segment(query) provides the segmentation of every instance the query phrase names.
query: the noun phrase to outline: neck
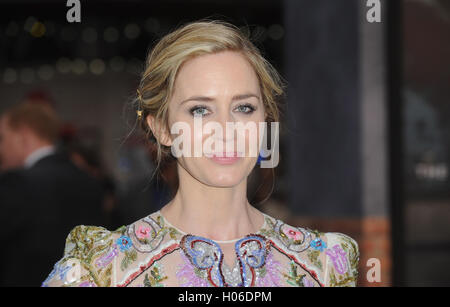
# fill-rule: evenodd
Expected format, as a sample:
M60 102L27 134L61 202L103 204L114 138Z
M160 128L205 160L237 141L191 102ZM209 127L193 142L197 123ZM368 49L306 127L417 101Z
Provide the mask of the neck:
M39 149L44 147L53 145L53 143L43 139L37 136L32 132L25 130L25 132L23 132L23 138L24 140L23 145L23 149L25 157L28 156L35 151Z
M207 186L194 178L183 168L178 165L179 183L179 188L175 197L171 202L161 209L163 216L172 224L184 232L209 238L213 240L224 241L236 239L257 231L263 223L264 219L261 213L249 204L246 196L247 190L247 181L246 179L235 186L223 188Z

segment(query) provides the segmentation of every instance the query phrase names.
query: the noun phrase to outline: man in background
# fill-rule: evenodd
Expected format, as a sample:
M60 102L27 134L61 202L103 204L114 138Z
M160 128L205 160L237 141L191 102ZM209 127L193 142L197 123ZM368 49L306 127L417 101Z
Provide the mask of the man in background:
M78 225L103 225L102 209L103 189L98 181L72 163L67 153L57 145L60 122L54 110L48 105L25 103L6 110L0 117L0 224L2 228L0 239L2 250L0 254L0 286L40 286L52 269L53 265L63 256L65 239L72 228Z

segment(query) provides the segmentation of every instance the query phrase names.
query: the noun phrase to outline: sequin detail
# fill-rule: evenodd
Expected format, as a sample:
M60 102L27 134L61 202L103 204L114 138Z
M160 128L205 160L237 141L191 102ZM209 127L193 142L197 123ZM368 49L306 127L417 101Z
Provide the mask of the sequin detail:
M180 274L187 279L187 284L196 284L203 283L198 278L207 280L213 286L246 286L255 286L256 281L263 272L268 273L261 270L265 264L269 246L264 236L253 234L249 235L235 243L235 251L237 258L237 262L235 267L231 269L223 262L224 255L219 245L212 240L198 236L187 234L181 240L180 245L186 258L190 261L194 268L189 267L186 263L182 268ZM273 273L272 268L270 268L271 271L269 277ZM195 272L195 275L191 272Z
M137 286L177 286L212 287L256 286L260 287L283 286L307 287L316 286L355 286L358 273L359 252L356 241L342 233L324 233L304 228L291 226L279 220L265 215L265 223L256 234L249 234L241 239L228 242L215 241L202 237L184 233L169 224L158 211L136 222L113 231L94 226L77 226L70 233L67 239L63 258L57 263L42 286L78 286L82 287ZM236 257L232 268L224 260L224 252Z
M118 254L118 248L116 244L114 244L112 250L108 253L101 257L96 260L96 263L97 267L101 267L103 268L107 266Z
M305 229L296 226L294 235L287 235L286 233L290 234L290 231L293 231L293 227L287 225L281 221L277 220L276 224L274 226L274 230L280 240L289 250L297 252L302 252L310 247L310 243L312 239L311 233Z
M127 251L131 248L132 244L131 240L128 236L124 236L124 235L122 236L116 240L116 244L120 247L120 251L123 252Z
M326 250L326 254L330 257L333 263L334 267L339 274L344 274L346 273L348 269L347 256L346 252L341 248L339 244L335 244L332 249L330 249Z
M319 238L317 238L312 241L311 240L310 246L314 249L319 251L322 252L327 248L327 244L321 239Z

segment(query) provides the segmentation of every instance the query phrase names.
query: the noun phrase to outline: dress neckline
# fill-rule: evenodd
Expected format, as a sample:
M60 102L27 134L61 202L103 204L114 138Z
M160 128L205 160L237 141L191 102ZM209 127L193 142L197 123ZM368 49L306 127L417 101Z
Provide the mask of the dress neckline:
M220 244L233 243L238 241L251 235L258 234L260 234L262 230L266 228L267 224L266 220L268 217L265 213L260 211L262 213L264 220L262 225L256 232L250 233L242 237L234 239L228 240L215 240L201 236L198 236L207 239ZM156 213L163 219L165 226L166 224L172 228L173 228L183 235L186 235L191 234L186 232L175 226L167 220L161 212L161 210L156 211Z

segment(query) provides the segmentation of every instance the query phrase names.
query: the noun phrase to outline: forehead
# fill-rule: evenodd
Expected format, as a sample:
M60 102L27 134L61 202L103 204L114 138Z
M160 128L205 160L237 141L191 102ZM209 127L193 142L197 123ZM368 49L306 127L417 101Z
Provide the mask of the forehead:
M189 60L180 67L175 83L174 96L182 96L199 94L212 95L234 95L251 90L255 92L259 92L259 84L257 76L253 68L244 55L238 52L230 51L227 51L218 53L199 56Z

